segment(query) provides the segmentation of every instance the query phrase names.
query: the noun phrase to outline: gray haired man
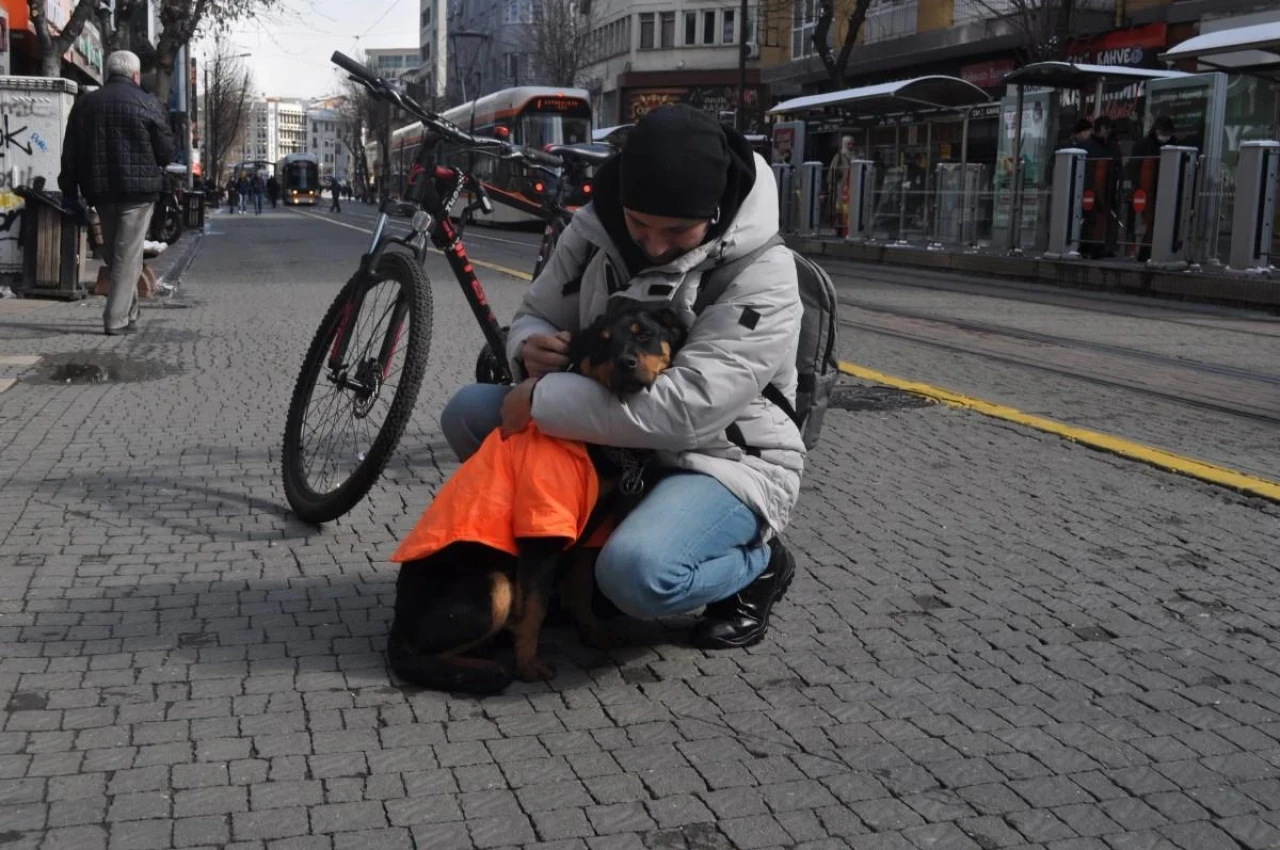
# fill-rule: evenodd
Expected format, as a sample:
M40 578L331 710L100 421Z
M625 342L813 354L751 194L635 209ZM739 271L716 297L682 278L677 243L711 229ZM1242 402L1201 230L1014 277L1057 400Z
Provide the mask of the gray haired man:
M133 52L112 52L106 63L107 82L98 90L82 97L73 107L65 134L59 183L64 196L75 198L78 190L100 212L103 234L102 252L110 273L110 290L104 314L105 332L109 335L134 333L140 312L136 285L143 267L143 246L155 204L164 187L163 167L173 158L174 142L165 111L157 99L140 87L140 60Z

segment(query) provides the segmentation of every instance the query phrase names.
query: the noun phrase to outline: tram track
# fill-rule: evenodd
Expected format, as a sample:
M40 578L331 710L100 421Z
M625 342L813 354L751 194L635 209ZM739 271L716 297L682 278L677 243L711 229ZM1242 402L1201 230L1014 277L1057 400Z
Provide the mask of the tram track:
M888 307L841 298L839 323L846 327L958 353L968 354L1025 368L1060 375L1098 385L1127 389L1167 400L1280 425L1280 376L1216 364L1205 363L1131 348Z

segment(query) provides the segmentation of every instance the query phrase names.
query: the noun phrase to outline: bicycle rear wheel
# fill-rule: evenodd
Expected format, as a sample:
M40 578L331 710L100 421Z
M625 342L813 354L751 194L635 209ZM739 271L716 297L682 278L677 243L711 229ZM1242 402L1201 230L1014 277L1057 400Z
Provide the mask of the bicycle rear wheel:
M296 516L310 523L328 522L345 514L367 494L387 464L406 427L416 401L428 358L432 321L432 300L429 281L421 267L405 253L385 252L368 279L351 279L329 308L309 348L291 400L283 442L282 467L285 495ZM329 359L345 345L345 353L335 367Z

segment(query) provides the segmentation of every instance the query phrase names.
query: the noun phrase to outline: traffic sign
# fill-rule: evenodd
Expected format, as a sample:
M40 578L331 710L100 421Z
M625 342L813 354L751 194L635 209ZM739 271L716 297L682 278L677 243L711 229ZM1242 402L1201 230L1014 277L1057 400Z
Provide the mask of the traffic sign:
M1093 210L1095 201L1093 190L1085 190L1082 199L1082 204L1084 211L1089 212Z
M1141 189L1139 189L1134 192L1132 199L1132 204L1135 211L1141 213L1144 211L1147 203L1147 195L1145 191Z

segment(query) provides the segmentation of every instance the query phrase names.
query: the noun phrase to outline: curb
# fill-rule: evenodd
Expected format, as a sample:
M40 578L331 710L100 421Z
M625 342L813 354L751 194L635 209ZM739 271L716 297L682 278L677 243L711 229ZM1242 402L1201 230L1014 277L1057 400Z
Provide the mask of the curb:
M932 269L953 274L994 277L1026 283L1046 284L1066 289L1102 291L1182 300L1280 312L1280 288L1274 279L1263 276L1178 272L1076 261L925 250L918 248L844 242L801 236L786 236L786 244L805 255L890 267Z

